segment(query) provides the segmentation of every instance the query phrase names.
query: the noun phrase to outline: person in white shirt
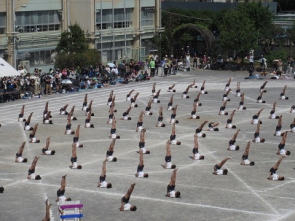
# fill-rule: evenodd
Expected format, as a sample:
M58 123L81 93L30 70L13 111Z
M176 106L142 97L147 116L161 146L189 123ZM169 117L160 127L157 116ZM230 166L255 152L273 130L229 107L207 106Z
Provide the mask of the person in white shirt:
M32 180L41 180L41 176L39 175L35 175L35 170L37 162L38 162L39 156L35 156L34 160L33 160L31 165L28 171L28 174L27 179Z
M87 101L88 95L86 94L85 93L84 100L82 107L82 110L86 111L87 107Z
M18 117L18 121L20 122L24 122L27 120L22 117L24 117L24 113L25 105L23 105L21 109L20 113Z
M285 144L287 139L287 135L288 131L287 130L284 134L280 143L278 146L278 150L277 155L290 155L291 153L290 151L286 151L285 148Z
M253 142L258 143L262 142L261 143L265 142L265 139L264 138L260 138L259 136L260 132L260 119L257 124L257 128L254 134L254 140L251 141Z
M108 149L106 153L106 157L107 161L112 162L116 162L117 160L117 158L113 156L115 143L116 139L115 138L113 139L112 140Z
M259 118L259 117L261 113L264 109L263 107L261 110L259 110L257 114L253 115L252 119L251 124L255 124L253 125L258 124L259 121L261 125L262 123L261 119L260 121Z
M118 135L116 135L116 120L115 115L113 115L112 122L111 131L110 129L110 134L109 138L112 139L117 138L115 139L120 139L120 136Z
M144 167L143 151L141 149L139 152L140 156L139 157L139 163L137 167L137 173L134 175L138 178L147 178L149 177L148 173L146 173L143 171Z
M287 85L285 85L283 89L283 90L280 95L280 99L284 100L288 100L289 99L286 95L285 97L286 88L287 90Z
M90 110L87 115L86 120L85 118L85 123L84 127L87 128L94 128L94 125L90 123L92 114L91 110Z
M238 134L240 131L240 129L238 129L233 136L233 137L229 142L229 144L227 150L233 151L236 150L236 151L239 150L239 146L237 145L235 145L236 139L238 135Z
M143 119L144 113L142 110L141 113L140 113L136 128L136 132L141 132L141 131L143 128Z
M155 126L158 127L165 127L166 126L163 122L163 109L162 105L159 109L159 113L158 120Z
M204 160L204 156L199 153L198 137L195 133L194 138L194 147L192 151L193 152L193 156L191 158L194 160Z
M172 158L171 153L171 143L169 139L166 143L166 150L165 163L163 166L162 164L163 168L168 169L175 169L176 167L176 165L171 163Z
M244 92L240 95L241 99L239 103L238 110L246 110L246 107L244 105L244 101L245 93Z
M51 137L47 137L49 138L46 138L46 145L42 150L42 154L45 155L54 155L55 154L55 150L49 150L50 140Z
M225 89L223 90L228 91L230 88L231 79L230 77L227 83L226 82Z
M98 187L103 188L108 188L106 189L112 188L112 184L111 183L107 183L106 180L106 164L107 160L104 160L103 163L102 170L99 180Z
M176 145L181 145L181 142L176 140L176 128L175 130L176 127L174 122L172 125L172 131L170 136L170 140L171 144Z
M56 202L63 201L71 201L71 198L67 198L64 196L65 192L66 182L66 176L68 175L63 175L65 176L62 176L61 182L61 186L58 190L57 193L57 197Z
M195 101L193 105L193 110L191 112L191 116L187 119L200 119L200 116L196 115L197 108L197 104Z
M153 113L149 110L151 110L151 105L153 101L153 99L150 99L148 103L146 108L145 109L145 115L147 116L151 116Z
M38 123L36 124L35 125L32 131L29 136L30 140L29 142L32 143L40 143L40 140L35 137L35 133L36 133L38 127Z
M278 120L278 123L275 130L274 135L275 136L283 136L283 133L281 133L282 125L282 116L281 114Z
M121 210L119 211L136 211L137 209L138 208L134 205L131 205L129 202L130 198L135 186L135 183L132 183L130 187L127 192L121 199L121 205L119 209Z
M168 110L172 110L173 108L172 104L173 105L174 94L172 94L168 103L167 111Z
M166 196L172 198L180 198L181 194L180 192L175 190L176 177L176 173L178 169L174 169L172 173L170 181L167 187L167 191Z
M31 118L34 112L31 112L27 119L26 120L24 124L24 130L29 131L33 130L33 126L32 128L30 125Z
M290 129L292 130L289 130L293 133L295 133L295 118L294 118L292 123L290 125Z
M286 156L287 155L282 155L280 159L277 162L270 170L268 180L276 181L280 180L278 181L283 181L285 179L284 176L280 176L276 174L276 172L281 162Z
M222 169L220 168L224 165L226 161L230 159L231 158L226 158L224 159L220 162L221 163L215 165L214 167L214 171L213 174L216 175L227 175L228 171L227 169Z
M131 116L130 118L129 115L130 111L132 108L131 104L128 109L123 113L123 117L119 120L131 120Z
M276 116L275 112L276 108L276 100L273 104L272 110L270 111L270 115L269 119L279 119L279 116Z
M41 221L50 221L50 216L51 218L50 214L50 211L52 203L51 205L50 203L49 205L48 200L47 198L45 202L46 208L46 213L44 219Z
M241 165L247 165L254 166L255 164L255 162L253 161L250 162L248 158L249 154L251 141L248 141L247 145L246 146L244 154L242 156L242 160Z
M27 162L27 158L23 158L22 155L26 142L25 140L21 145L17 153L16 152L16 157L15 162L18 163L25 163Z
M227 123L225 127L225 128L234 129L236 129L236 126L232 124L233 118L236 110L233 110L228 120L227 119Z
M70 160L71 160L72 165L70 166L68 166L72 169L82 169L82 166L81 165L77 163L77 155L76 151L77 143L73 143L72 146L72 156Z

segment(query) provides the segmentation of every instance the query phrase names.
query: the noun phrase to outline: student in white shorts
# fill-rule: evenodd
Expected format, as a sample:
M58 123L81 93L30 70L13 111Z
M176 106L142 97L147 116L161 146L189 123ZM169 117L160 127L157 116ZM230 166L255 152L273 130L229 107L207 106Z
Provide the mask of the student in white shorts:
M292 105L290 111L290 113L294 113L295 111L295 105Z
M29 136L30 140L29 142L32 143L40 143L40 140L35 137L35 133L36 133L38 126L38 122L34 127L32 131Z
M35 156L34 160L33 160L31 165L28 171L28 174L27 179L32 180L41 180L41 176L39 175L35 175L35 170L37 162L38 162L39 156Z
M230 98L229 100L228 95L231 90L230 88L224 93L226 94L223 94L222 102L223 101L230 101Z
M280 99L284 100L288 100L289 99L286 95L285 97L286 88L287 90L287 85L285 85L283 89L283 90L280 95Z
M137 209L138 208L134 205L131 205L129 202L130 198L135 186L135 183L132 183L130 187L127 192L121 199L121 205L119 209L121 210L119 211L136 211Z
M68 115L66 129L64 133L66 135L72 135L76 133L72 130L71 129L71 117L72 116Z
M253 125L258 124L259 121L261 125L262 123L261 119L260 121L259 118L259 117L261 113L264 109L263 107L262 109L261 109L256 113L258 114L253 115L252 119L251 124L255 124Z
M50 120L51 115L51 111L48 111L45 115L44 117L43 115L43 124L53 124L53 122L54 121Z
M50 221L51 217L50 215L51 205L53 204L49 204L48 199L46 199L45 203L46 207L46 211L44 219L41 221Z
M240 95L241 99L239 103L238 110L246 110L246 107L244 105L244 99L245 93L244 92Z
M64 196L65 192L66 182L66 176L68 175L63 175L65 176L62 176L61 182L61 186L58 190L57 193L57 197L56 202L65 201L71 201L71 198L67 198Z
M147 107L145 109L145 115L147 116L151 116L153 113L149 110L151 110L151 105L153 101L151 98L148 102Z
M228 115L228 112L225 111L227 102L227 100L223 102L222 106L221 106L218 114L221 115Z
M176 165L174 164L172 164L171 159L172 161L171 150L171 143L169 139L166 143L166 150L165 163L166 164L162 165L164 169L175 169L176 167Z
M234 151L235 151L239 150L239 146L237 145L235 145L236 139L238 135L238 134L240 131L240 129L238 129L233 136L233 137L229 142L229 144L227 150Z
M131 99L131 97L130 97L134 90L133 88L126 96L126 101L130 101Z
M261 92L259 96L257 98L257 102L255 103L265 103L265 100L262 100L262 97L264 92Z
M195 78L193 82L193 83L188 86L191 88L197 88L197 86L195 84Z
M265 87L268 82L269 81L265 81L260 88L259 92L263 92L266 93L267 91L266 92Z
M292 130L289 130L293 133L295 133L295 118L294 118L292 123L290 125L290 129Z
M112 188L112 184L111 183L107 183L106 180L106 164L107 160L104 160L103 162L102 171L99 179L98 186L98 187L103 188L108 188L106 189Z
M134 97L130 99L131 103L131 106L134 107L138 107L137 103L136 105L136 100L139 94L138 92L137 92Z
M279 116L276 116L275 112L276 108L276 100L273 104L272 110L270 111L270 115L269 119L279 119Z
M22 156L24 148L25 147L26 141L24 141L21 145L17 153L16 154L15 162L18 163L25 163L27 162L27 158L23 158Z
M288 131L287 130L284 134L280 143L278 146L278 150L277 155L290 155L291 153L290 151L286 151L285 148L285 144L287 139L287 135Z
M278 120L278 123L275 129L274 136L283 136L283 133L281 132L282 126L282 116L281 114Z
M49 102L46 102L44 111L43 112L43 118L46 117L46 116L48 112L48 108ZM50 118L53 116L49 115L49 119Z
M232 129L236 129L236 126L232 124L233 118L236 110L233 110L230 116L227 121L227 123L225 127L225 128Z
M92 106L93 100L91 100L89 104L88 105L88 106L85 111L85 115L86 117L91 110L92 113ZM94 116L94 114L93 112L91 116Z
M204 121L195 131L195 133L198 137L202 137L205 138L206 136L206 134L202 132L202 130L204 126L208 121Z
M55 154L55 150L49 150L50 140L51 137L47 137L46 140L46 145L43 149L42 147L42 154L45 155L54 155Z
M168 103L167 111L168 110L173 110L173 104L174 94L172 94Z
M120 136L116 134L116 120L115 115L113 115L112 122L111 131L110 129L110 134L109 138L112 139L117 138L115 139L120 139Z
M161 90L160 88L155 95L153 97L153 103L160 103L160 102L159 98L158 100Z
M176 131L175 126L176 128L175 123L173 123L172 126L172 131L170 137L170 143L174 145L181 145L181 142L176 140Z
M204 80L200 89L201 94L208 94L208 93L205 89L205 84L206 80Z
M141 149L139 152L140 156L139 157L139 163L137 167L137 174L136 172L135 177L140 178L147 178L149 177L148 173L146 173L143 171L144 167L143 151Z
M143 154L150 154L150 151L146 149L145 144L145 134L146 130L147 129L143 128L140 133L140 134L139 149L140 147L139 151L137 151L138 154L141 150Z
M115 111L113 106L111 106L109 110L109 117L107 123L108 124L112 123L112 121L114 114Z
M150 96L155 96L156 94L156 83L157 82L153 83L152 90L152 95Z
M112 140L108 149L106 153L106 157L107 161L112 162L116 162L117 160L117 158L113 156L115 143L116 139L112 139Z
M123 113L123 117L119 120L131 120L131 116L130 118L129 115L130 111L132 108L131 104L128 109L127 108L126 112Z
M183 99L187 98L186 99L190 98L188 94L189 88L190 90L190 86L189 84L184 92L183 91L182 97Z
M77 153L76 151L77 143L73 143L72 146L72 156L70 160L71 160L72 165L68 167L70 167L72 169L82 169L82 165L78 164L77 161Z
M77 120L77 118L73 116L75 107L74 105L71 109L71 110L68 115L70 115L72 121L73 120Z
M162 105L159 109L159 113L158 120L155 126L158 127L165 127L166 126L163 122L163 109Z
M32 128L30 125L31 118L34 112L31 112L27 119L26 120L24 124L24 130L29 131L33 130L33 126Z
M87 103L88 94L85 94L84 99L82 106L82 110L86 111L88 102Z
M141 113L140 113L136 128L136 132L141 132L141 131L143 128L143 117L144 113L142 110Z
M112 104L113 96L113 90L111 90L107 103L108 107L109 106Z
M18 117L18 121L20 122L24 122L27 120L25 119L24 118L24 113L25 105L23 105L21 109L20 113Z
M175 190L176 184L175 186L176 180L176 173L178 169L174 169L172 173L170 181L167 187L167 192L166 196L172 198L180 198L181 194L180 192Z
M217 122L210 122L208 125L209 128L204 131L219 131L219 128L216 127L221 123Z
M201 92L200 92L196 95L198 96L194 99L194 103L198 104L196 105L198 106L202 106L202 103L199 102L200 98L200 95L203 93Z
M240 82L237 82L236 96L235 94L236 97L240 97L241 95L240 86Z
M265 141L265 139L264 138L260 138L259 136L260 132L260 120L257 125L257 128L254 134L254 140L253 138L252 142L259 143L264 143Z
M173 108L173 111L171 115L169 123L173 123L171 124L175 123L179 123L179 121L175 119L176 117L177 110L178 106L178 104L174 106L176 107Z
M174 90L175 84L173 84L173 85L169 87L167 92L176 92L175 88Z
M78 125L77 126L73 139L73 143L77 144L76 145L76 147L82 148L84 145L79 143L79 138L80 124Z
M275 165L270 169L268 180L277 181L283 181L285 179L284 176L280 176L276 174L276 170L277 171L280 164L284 157L285 159L286 155L282 155Z
M248 158L249 154L251 141L248 141L247 145L246 146L244 154L242 156L242 160L241 165L247 165L254 166L255 164L255 162L253 161L250 162Z
M204 160L204 156L199 153L198 138L198 137L195 133L194 138L194 146L192 152L193 152L193 156L191 158L194 160Z
M187 119L201 119L199 118L201 117L196 115L197 107L197 103L194 103L193 106L193 110L191 112L191 116Z
M60 108L60 115L68 115L68 112L66 110L68 106L68 105L67 103L64 107Z
M230 88L231 79L230 77L227 83L226 83L224 91L228 91Z
M92 114L92 111L90 110L87 115L86 120L85 118L85 123L84 127L87 128L94 128L94 124L90 123Z
M214 167L214 171L213 174L216 175L227 175L228 171L227 169L221 169L223 165L224 165L226 161L230 159L231 158L226 158L224 159L220 162L221 163L215 165Z

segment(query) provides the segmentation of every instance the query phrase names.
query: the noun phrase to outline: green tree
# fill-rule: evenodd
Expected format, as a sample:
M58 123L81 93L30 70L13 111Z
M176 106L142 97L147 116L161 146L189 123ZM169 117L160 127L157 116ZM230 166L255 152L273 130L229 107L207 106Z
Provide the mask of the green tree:
M56 51L59 53L64 53L68 54L77 53L82 53L88 49L88 45L85 37L84 32L78 24L74 24L74 25L69 26L69 31L64 31L61 35L60 41L59 42L56 48Z

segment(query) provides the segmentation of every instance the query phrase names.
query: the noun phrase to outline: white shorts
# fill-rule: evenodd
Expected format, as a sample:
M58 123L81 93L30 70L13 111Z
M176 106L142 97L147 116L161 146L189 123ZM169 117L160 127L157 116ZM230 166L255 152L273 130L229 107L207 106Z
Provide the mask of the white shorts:
M295 133L293 132L295 132L295 128L294 126L291 130L291 132Z
M232 128L232 124L227 124L227 128Z
M44 124L45 122L45 124L49 124L49 120L45 120Z
M140 171L142 172L138 172L138 176L136 177L140 178L143 178L144 176L144 172Z
M110 119L109 118L108 123L112 123L112 119Z
M30 130L31 126L30 125L26 125L28 126L25 126L25 130Z
M171 143L172 145L176 145L177 141L176 140L172 140Z
M31 173L33 174L30 174L30 178L31 180L35 180L35 175L36 177L35 173Z
M130 101L131 100L130 95L128 98L127 96L127 101Z
M209 131L214 131L214 128L213 127L209 127Z
M183 94L183 98L186 98L187 96L187 94Z
M193 117L191 118L196 119L197 116L195 114L190 116Z
M204 133L200 132L198 134L197 132L197 137L202 137L202 134Z
M139 148L141 149L143 154L145 154L147 150L146 149L144 146L143 148Z
M127 115L123 117L124 120L128 120L128 115Z
M217 175L223 175L223 170L221 169L217 169L219 170L216 170Z
M172 110L173 107L172 106L168 106L168 110Z
M108 182L104 181L100 183L100 187L102 188L106 188L107 187L107 183Z
M66 133L67 135L72 134L72 130L67 130Z
M223 101L226 101L227 99L227 97L223 97Z
M83 106L83 110L86 111L87 107L88 106Z
M258 124L259 119L258 121L258 119L253 119L252 123L253 121L253 124Z
M285 149L281 149L280 151L280 155L286 155L286 153Z
M134 101L132 104L131 102L131 107L134 107L135 105Z
M294 113L295 111L295 109L292 109L291 112Z
M78 164L76 163L78 162L73 162L72 167L72 169L77 169Z
M201 93L204 94L206 92L203 90L201 90Z
M260 141L260 138L258 137L257 137L253 140L257 143L261 142Z
M236 93L236 96L239 97L240 97L240 92Z
M23 158L22 157L18 157L17 160L19 163L23 162Z
M76 143L76 147L79 147L80 144L77 142Z
M158 99L156 98L152 100L154 101L152 102L157 103L158 101Z
M287 98L285 96L281 96L281 99L285 100Z
M196 160L200 159L200 155L201 156L199 153L195 153L197 154L194 154L194 159Z
M47 155L51 155L51 151L50 150L46 150L48 151L45 151L46 156Z
M32 139L32 143L35 143L37 139L34 137Z
M65 111L63 111L62 110L61 115L65 115Z
M170 192L169 193L169 197L174 198L175 198L175 191L174 190Z
M170 120L172 121L171 122L172 124L175 123L175 118Z
M171 169L172 165L172 163L170 162L166 162L166 167L167 169Z
M111 106L112 102L108 102L108 104L106 105Z
M161 127L162 126L162 122L158 122L158 127Z
M281 131L276 131L275 134L277 136L281 136Z
M59 201L66 201L67 199L64 195L63 196L59 196Z
M272 175L272 180L278 180L279 177L276 173Z
M247 158L245 161L244 159L244 163L245 165L249 165L250 163L250 162Z
M138 130L140 133L143 128L142 126L141 126L140 127L139 125Z
M224 111L220 111L220 115L224 115L226 113Z
M262 103L262 102L261 98L259 101L258 99L258 103Z
M22 121L23 121L23 118L20 118L17 120Z
M236 150L236 146L235 145L231 145L230 147L229 145L229 149L233 151Z
M156 94L156 92L152 93L153 96L157 95Z
M84 124L86 125L86 128L90 128L90 125L92 124L89 123Z
M107 159L107 161L111 162L111 160L112 162L114 157L113 156L108 156Z
M130 210L131 206L131 204L130 203L126 203L125 205L124 203L124 211L126 211Z
M239 110L243 110L243 105L240 105L239 108Z
M150 111L146 111L145 114L145 115L149 115L150 113Z
M116 138L116 134L111 134L111 138L114 139Z
M228 91L229 89L229 87L225 87L225 91Z
M271 119L275 119L276 117L276 115L275 114L271 114Z

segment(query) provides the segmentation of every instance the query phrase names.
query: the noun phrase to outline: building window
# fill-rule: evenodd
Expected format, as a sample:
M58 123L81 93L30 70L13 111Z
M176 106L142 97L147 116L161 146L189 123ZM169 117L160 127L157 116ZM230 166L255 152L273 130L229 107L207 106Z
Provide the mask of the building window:
M133 9L131 8L126 8L124 14L124 9L114 9L114 15L112 9L105 9L97 11L96 16L96 24L97 30L104 29L111 29L124 28L132 26L132 15Z
M49 11L36 11L20 12L16 12L16 32L21 32L19 33L28 32L36 32L53 31L60 30L60 17L58 16L58 12L55 10L51 10Z
M141 11L141 26L153 26L154 24L154 11L155 11L154 7L143 7Z
M6 26L6 13L0 13L0 34L5 34Z

